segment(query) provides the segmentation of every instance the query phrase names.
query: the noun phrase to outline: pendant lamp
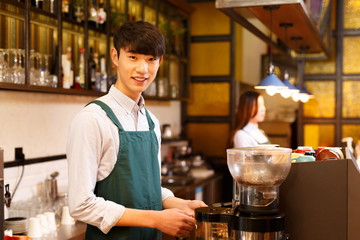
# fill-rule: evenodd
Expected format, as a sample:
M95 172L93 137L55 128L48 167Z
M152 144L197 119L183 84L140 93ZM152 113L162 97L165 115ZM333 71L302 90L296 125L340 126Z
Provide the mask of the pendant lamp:
M286 69L284 75L284 79L283 83L289 88L287 89L281 90L280 94L282 97L287 98L291 96L300 92L300 90L293 85L289 80L289 74L287 70Z
M302 87L304 88L300 88L300 94L299 92L300 97L300 101L304 103L308 102L309 98L310 99L315 97L306 89L306 86ZM302 66L302 70L304 73L305 61L305 52L310 48L307 46L301 46L300 49L302 50L303 54L302 63L301 61Z
M300 101L304 103L308 102L310 98L311 99L315 97L306 89L306 88L305 86L302 90L301 88L300 95Z
M274 73L274 67L272 63L272 11L279 8L281 6L277 5L274 5L270 6L264 6L264 10L265 9L270 11L270 52L269 67L269 71L267 76L256 86L255 85L255 89L265 89L267 93L271 96L279 92L283 89L286 89L287 87Z
M283 83L289 88L281 90L280 95L285 98L289 98L291 96L300 92L300 90L293 85L289 80L289 74L287 70L285 68L284 75L284 79ZM291 23L280 23L280 25L279 26L284 28L285 30L285 45L287 45L287 28L291 27L294 25Z

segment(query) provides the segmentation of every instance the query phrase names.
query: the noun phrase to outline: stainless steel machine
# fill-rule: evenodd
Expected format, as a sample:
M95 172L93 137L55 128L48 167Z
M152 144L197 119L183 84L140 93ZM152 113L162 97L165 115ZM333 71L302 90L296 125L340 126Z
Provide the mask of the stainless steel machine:
M291 149L286 148L268 147L252 147L250 148L237 148L227 150L227 164L231 174L235 182L233 193L233 201L229 204L216 204L210 207L195 209L197 222L196 239L207 240L219 239L224 240L284 240L289 238L284 232L285 226L285 215L279 211L279 187L286 178L291 168Z

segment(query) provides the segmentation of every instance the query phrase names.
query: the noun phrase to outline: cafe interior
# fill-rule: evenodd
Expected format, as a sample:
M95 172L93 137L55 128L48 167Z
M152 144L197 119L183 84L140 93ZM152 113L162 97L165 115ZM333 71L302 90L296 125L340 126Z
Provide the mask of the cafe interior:
M196 219L203 228L195 229L190 237L177 239L301 239L352 240L359 239L360 205L359 176L360 147L360 0L89 0L0 0L0 157L1 203L4 207L0 214L1 221L0 237L29 235L29 220L46 212L54 212L55 228L42 233L42 239L85 239L86 224L79 221L61 222L66 214L62 211L67 204L68 168L66 156L66 144L71 121L86 104L106 94L116 80L116 71L110 58L114 32L126 21L145 21L156 25L165 37L166 52L155 80L143 94L147 108L158 118L161 128L161 170L162 186L170 189L178 198L203 200L210 207L220 203L234 203L236 180L230 167L228 144L241 94L247 91L257 91L263 96L266 108L265 121L258 123L275 149L291 149L288 169L277 192L281 211L285 213L285 224L277 237L264 236L257 238L235 232L258 232L238 229L225 237L215 230L215 226L206 227L209 220L201 217ZM321 150L330 155L320 159ZM162 239L176 239L165 234ZM234 225L230 224L223 228L227 231ZM212 230L212 236L205 233Z

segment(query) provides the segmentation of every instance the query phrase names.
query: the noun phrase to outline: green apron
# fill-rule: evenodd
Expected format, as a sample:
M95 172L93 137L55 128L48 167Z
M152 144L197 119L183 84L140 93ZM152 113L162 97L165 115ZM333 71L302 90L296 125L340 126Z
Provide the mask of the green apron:
M125 131L109 106L98 100L91 102L97 104L105 111L108 116L119 129L120 142L119 151L116 164L112 172L104 179L96 183L94 192L96 196L102 197L106 200L112 201L122 205L128 208L147 210L162 210L161 186L160 173L158 161L158 153L159 149L156 135L154 131L154 124L146 109L146 115L149 126L149 131ZM96 227L91 225L87 225L86 236L86 240L138 240L154 240L161 239L161 232L156 229L141 227L120 227L114 226L106 235ZM139 221L146 221L146 219L139 219Z

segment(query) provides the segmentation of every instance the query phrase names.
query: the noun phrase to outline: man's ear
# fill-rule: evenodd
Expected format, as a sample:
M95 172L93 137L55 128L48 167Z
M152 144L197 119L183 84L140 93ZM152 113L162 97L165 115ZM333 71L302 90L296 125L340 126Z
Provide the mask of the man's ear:
M118 66L118 61L119 57L116 49L114 48L113 47L110 51L111 59L113 63L117 68Z

